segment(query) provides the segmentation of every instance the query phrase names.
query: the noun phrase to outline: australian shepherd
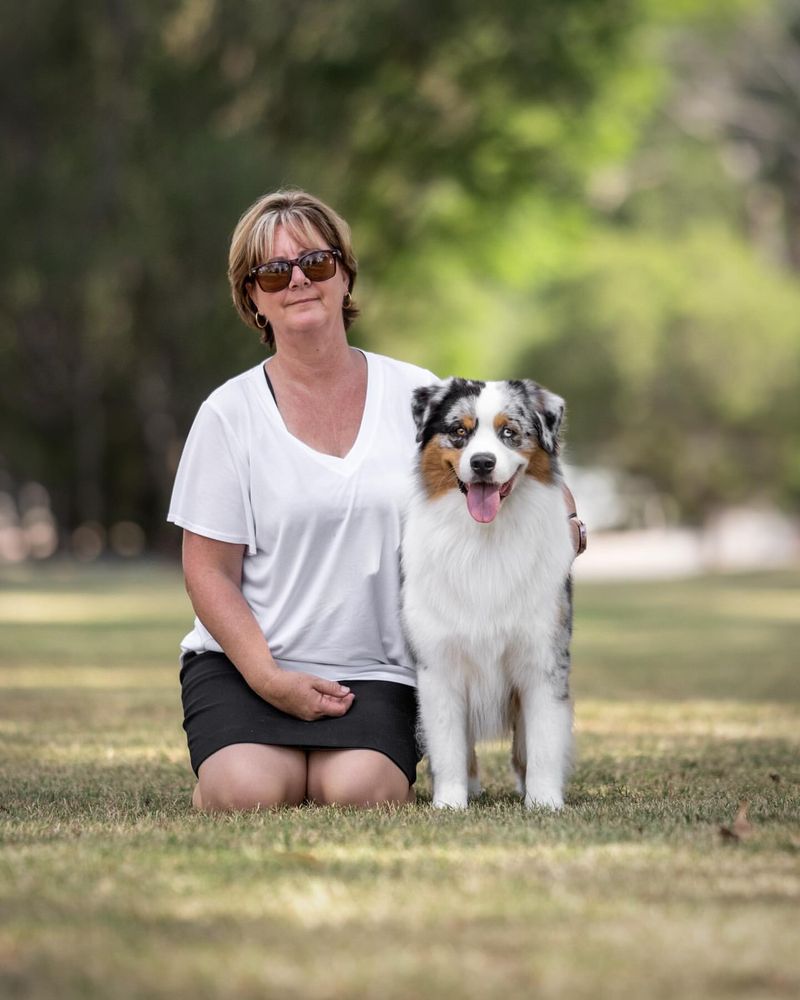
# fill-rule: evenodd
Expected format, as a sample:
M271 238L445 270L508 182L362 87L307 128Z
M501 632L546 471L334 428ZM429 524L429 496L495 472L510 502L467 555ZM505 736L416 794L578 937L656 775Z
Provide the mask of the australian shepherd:
M413 411L419 445L416 490L406 515L402 553L404 629L417 667L422 736L430 759L435 807L463 808L480 790L474 746L478 739L496 738L513 729L512 761L526 806L561 808L571 755L572 710L569 689L572 606L570 570L574 553L564 499L558 456L563 400L532 381L484 382L455 378L414 390Z

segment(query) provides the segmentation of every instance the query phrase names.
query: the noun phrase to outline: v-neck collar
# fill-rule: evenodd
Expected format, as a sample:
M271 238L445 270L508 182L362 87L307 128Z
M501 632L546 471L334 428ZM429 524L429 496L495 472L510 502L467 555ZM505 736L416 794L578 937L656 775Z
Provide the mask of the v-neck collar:
M330 469L347 475L360 464L368 450L375 432L376 425L375 414L379 405L379 399L382 388L380 380L381 371L370 352L362 351L367 367L367 389L358 433L350 449L345 456L339 457L316 450L289 431L278 408L276 400L265 377L265 362L258 366L258 372L260 384L257 389L258 396L271 422L293 446L301 450L314 460Z

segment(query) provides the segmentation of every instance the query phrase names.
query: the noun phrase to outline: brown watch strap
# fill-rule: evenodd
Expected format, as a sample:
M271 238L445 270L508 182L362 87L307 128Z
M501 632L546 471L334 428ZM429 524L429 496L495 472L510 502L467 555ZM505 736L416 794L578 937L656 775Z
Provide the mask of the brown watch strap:
M582 554L587 549L587 531L585 523L577 517L577 512L573 512L568 517L569 520L575 520L579 533L579 541L576 553L576 557Z

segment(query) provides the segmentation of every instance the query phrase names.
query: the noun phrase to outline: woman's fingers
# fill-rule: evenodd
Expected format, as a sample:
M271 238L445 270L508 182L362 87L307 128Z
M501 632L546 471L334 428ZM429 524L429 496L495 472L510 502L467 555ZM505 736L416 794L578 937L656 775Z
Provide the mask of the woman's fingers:
M354 696L346 686L307 674L282 671L274 677L269 690L266 695L266 700L286 713L307 721L311 721L324 716L340 716L345 714L352 704Z
M343 697L350 693L350 688L335 681L324 680L326 679L311 677L315 687L320 693L337 697Z
M326 716L340 716L346 714L353 702L354 698L353 693L340 697L336 697L329 695L320 695L320 714Z
M312 678L312 682L319 695L319 710L322 715L340 716L346 713L352 704L354 696L349 688L334 681L329 681L318 678Z

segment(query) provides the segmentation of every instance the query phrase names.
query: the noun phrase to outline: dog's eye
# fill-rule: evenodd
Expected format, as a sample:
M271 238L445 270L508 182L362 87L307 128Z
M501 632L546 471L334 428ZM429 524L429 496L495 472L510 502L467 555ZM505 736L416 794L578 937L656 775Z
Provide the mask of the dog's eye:
M466 445L468 437L468 431L463 425L457 424L459 425L452 425L447 432L452 447L460 449Z
M505 444L509 446L517 446L520 442L519 435L515 428L509 425L504 425L499 432L499 439Z

